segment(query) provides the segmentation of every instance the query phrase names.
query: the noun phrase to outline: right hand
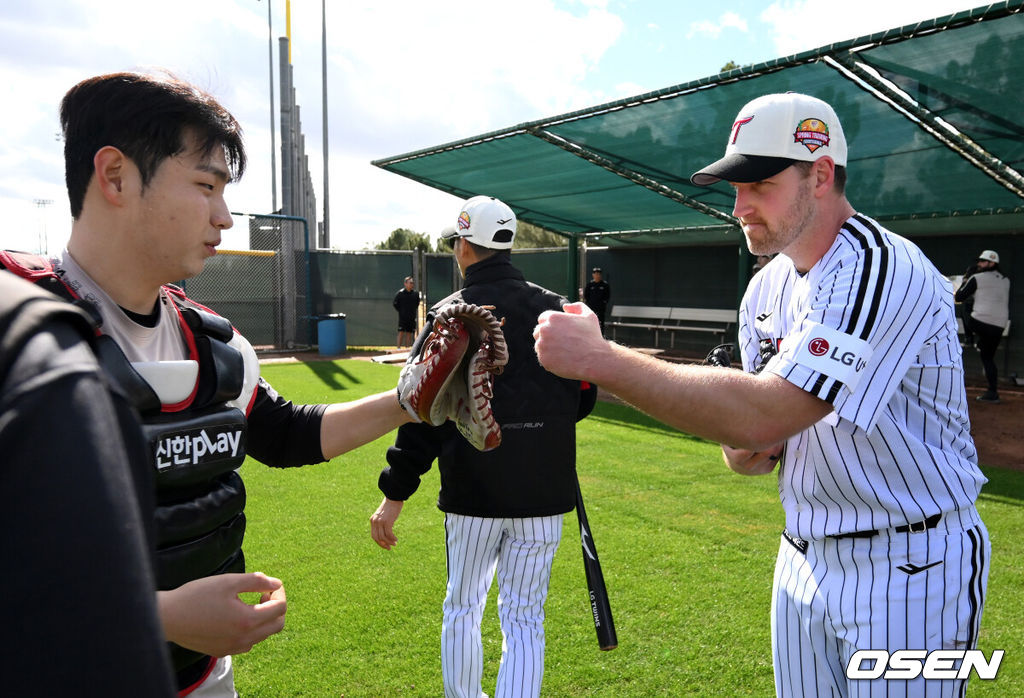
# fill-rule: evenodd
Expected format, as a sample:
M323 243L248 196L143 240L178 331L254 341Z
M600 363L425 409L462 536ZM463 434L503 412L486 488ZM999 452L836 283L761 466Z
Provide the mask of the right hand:
M400 500L391 500L385 497L376 511L370 518L371 528L371 537L382 548L389 550L397 543L397 538L394 532L394 524L401 512L404 502Z
M538 323L533 332L536 353L540 363L545 369L562 377L580 380L589 380L600 383L591 373L592 363L600 363L600 355L608 350L609 344L602 336L598 316L584 303L571 303L563 306L563 312L545 311L538 318Z
M768 474L772 472L779 461L780 456L785 444L781 443L767 450L754 452L750 450L733 448L722 443L723 454L727 465L736 473L752 476Z
M234 573L210 576L189 582L173 590L158 592L158 607L166 639L187 648L217 657L221 657L248 652L253 646L283 629L287 607L285 590L282 581L257 572L245 574ZM257 592L261 594L259 603L251 606L240 599L238 595L245 592Z

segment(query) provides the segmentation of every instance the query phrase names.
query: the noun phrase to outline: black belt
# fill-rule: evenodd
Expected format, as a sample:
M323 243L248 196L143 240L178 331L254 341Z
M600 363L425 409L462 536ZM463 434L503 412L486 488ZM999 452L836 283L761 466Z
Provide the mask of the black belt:
M895 527L893 530L898 533L919 533L930 529L934 529L942 518L942 514L936 514L925 519L925 520L909 524ZM855 538L869 538L878 534L879 530L872 529L832 535L827 537L836 539Z
M942 514L936 514L921 521L910 524L895 527L893 530L898 533L919 533L936 527L942 518ZM829 538L835 539L858 538L869 538L878 534L880 530L872 529L825 536ZM805 555L809 544L806 540L794 536L784 529L783 534L784 539Z

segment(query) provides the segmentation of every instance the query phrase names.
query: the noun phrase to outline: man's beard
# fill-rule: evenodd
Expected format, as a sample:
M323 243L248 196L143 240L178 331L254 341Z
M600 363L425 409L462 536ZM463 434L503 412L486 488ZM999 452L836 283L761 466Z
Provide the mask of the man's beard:
M814 210L811 193L811 181L809 176L801 180L797 194L783 217L777 224L769 226L764 220L755 221L764 227L764 234L760 239L756 240L745 234L747 245L752 255L771 255L784 251L807 230L814 216Z

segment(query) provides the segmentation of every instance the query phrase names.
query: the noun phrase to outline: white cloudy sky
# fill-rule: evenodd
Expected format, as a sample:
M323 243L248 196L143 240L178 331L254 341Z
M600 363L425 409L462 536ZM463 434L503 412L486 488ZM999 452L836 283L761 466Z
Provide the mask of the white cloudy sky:
M448 224L460 205L456 198L369 165L371 160L392 156L716 74L727 61L746 65L977 6L968 0L860 0L854 4L824 0L516 0L327 0L327 46L330 208L332 244L343 249L360 249L382 240L397 226L433 233ZM285 0L137 0L121 3L92 0L35 0L0 4L0 247L36 251L45 242L52 251L62 245L70 230L57 111L63 93L80 79L111 71L167 69L215 94L237 117L245 130L250 164L243 181L228 188L228 202L234 212L271 211L270 121L267 2L271 2L274 71L278 66L277 37L285 35ZM323 210L321 1L291 1L292 57L312 178ZM244 246L244 237L225 235L225 247Z

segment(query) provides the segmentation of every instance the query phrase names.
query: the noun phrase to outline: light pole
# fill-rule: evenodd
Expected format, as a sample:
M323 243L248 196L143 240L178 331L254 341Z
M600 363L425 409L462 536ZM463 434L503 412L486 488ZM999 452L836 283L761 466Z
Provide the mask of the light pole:
M322 105L323 113L322 117L323 127L323 160L324 170L323 233L321 243L324 248L330 247L329 203L328 135L327 57L326 20L326 0L322 0Z
M33 202L41 212L42 226L41 230L42 236L41 240L39 243L39 254L48 254L48 242L46 226L46 208L52 204L53 204L53 200L47 199L40 199L38 198L33 200Z
M273 36L271 12L272 0L267 0L268 12L268 56L270 103L271 154L272 192L272 204L271 211L277 213L276 153L275 123L274 102L274 85L273 62Z

